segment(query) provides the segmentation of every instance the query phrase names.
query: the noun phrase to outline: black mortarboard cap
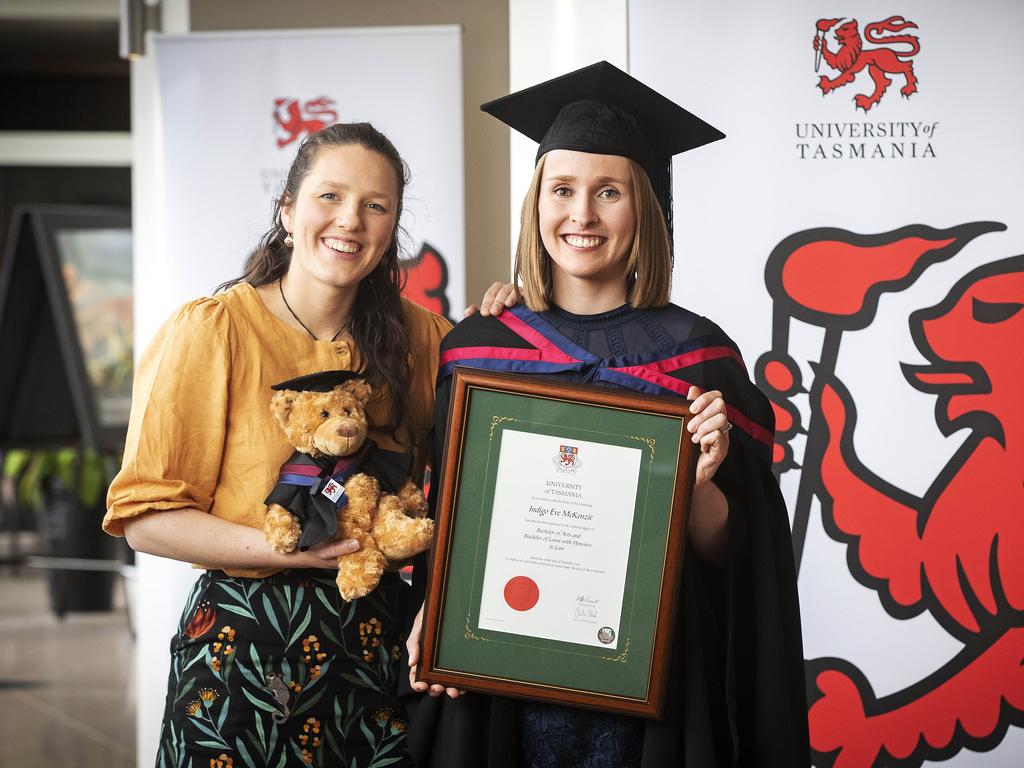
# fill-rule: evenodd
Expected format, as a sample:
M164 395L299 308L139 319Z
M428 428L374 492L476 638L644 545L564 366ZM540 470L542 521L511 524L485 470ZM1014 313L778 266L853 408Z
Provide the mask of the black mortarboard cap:
M346 370L329 370L301 376L273 385L270 389L279 391L284 390L319 392L330 392L334 387L356 378L362 378L362 373Z
M671 233L671 156L723 138L723 133L605 60L484 104L480 108L540 144L536 160L553 149L567 149L592 153L625 156L639 163L647 172Z

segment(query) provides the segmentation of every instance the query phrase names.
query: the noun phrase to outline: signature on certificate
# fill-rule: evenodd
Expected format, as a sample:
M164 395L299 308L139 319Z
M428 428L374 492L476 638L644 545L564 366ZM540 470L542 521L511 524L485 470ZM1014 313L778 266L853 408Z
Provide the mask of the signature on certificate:
M597 618L599 599L587 594L584 594L576 596L575 618Z

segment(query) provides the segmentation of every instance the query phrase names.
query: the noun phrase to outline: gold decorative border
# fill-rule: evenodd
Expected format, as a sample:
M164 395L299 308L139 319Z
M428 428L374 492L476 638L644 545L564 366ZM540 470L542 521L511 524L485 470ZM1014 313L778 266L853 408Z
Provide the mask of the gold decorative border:
M498 425L506 421L511 422L519 421L516 417L500 416L492 416L489 438L492 441L494 437L494 432Z
M630 640L627 636L623 651L618 656L612 657L606 656L601 658L606 661L625 663L628 663L628 658L630 647Z

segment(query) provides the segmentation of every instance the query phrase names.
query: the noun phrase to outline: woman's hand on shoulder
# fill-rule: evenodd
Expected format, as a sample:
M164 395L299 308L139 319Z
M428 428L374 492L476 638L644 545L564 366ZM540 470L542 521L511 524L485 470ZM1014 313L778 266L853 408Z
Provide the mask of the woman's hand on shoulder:
M479 308L475 305L468 306L464 312L463 319L479 311L482 316L499 316L506 307L511 307L518 303L519 296L513 283L494 282L486 291L480 303Z
M695 486L700 486L711 480L728 453L729 447L728 433L732 426L728 421L726 405L720 391L714 390L703 392L696 386L691 386L687 396L692 402L690 410L693 415L690 420L687 428L692 434L692 441L700 445L700 453L697 463Z

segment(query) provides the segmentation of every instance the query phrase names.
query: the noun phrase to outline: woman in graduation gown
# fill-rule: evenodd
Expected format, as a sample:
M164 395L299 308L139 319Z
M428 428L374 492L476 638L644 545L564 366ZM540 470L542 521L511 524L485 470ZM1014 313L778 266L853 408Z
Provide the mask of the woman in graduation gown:
M412 689L431 693L414 703L408 745L421 766L436 768L573 768L760 766L807 766L809 762L805 690L796 583L787 512L769 463L775 421L769 404L749 380L737 347L713 321L669 303L671 272L671 156L724 137L717 130L604 61L485 105L481 108L540 143L534 179L524 202L515 271L524 304L493 316L477 315L463 321L443 342L436 401L436 456L442 453L452 372L455 365L542 375L693 400L692 438L700 447L663 718L652 720L475 694L412 682ZM415 679L420 617L410 629L411 682ZM414 588L423 591L424 568L417 568Z

